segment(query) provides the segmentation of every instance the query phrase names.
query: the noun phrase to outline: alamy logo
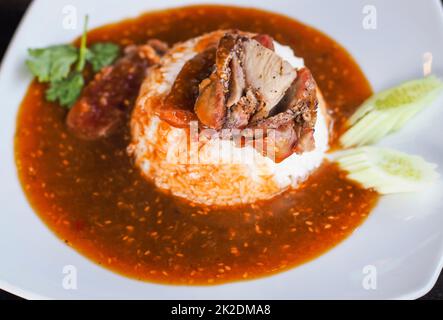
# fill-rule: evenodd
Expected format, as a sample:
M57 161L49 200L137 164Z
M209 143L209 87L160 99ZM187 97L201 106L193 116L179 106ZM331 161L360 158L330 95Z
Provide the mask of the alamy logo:
M432 72L432 68L433 56L431 52L427 52L423 54L423 74L425 77L430 75Z
M62 25L63 29L68 30L76 30L78 26L78 18L77 9L75 6L71 5L67 5L63 7L62 12L63 16Z
M366 5L365 7L364 5L362 12L364 16L362 23L363 29L368 30L373 30L377 29L377 10L375 6L373 5Z
M65 275L63 278L62 285L65 290L77 290L78 288L77 268L76 267L71 265L64 266L63 273Z
M363 275L362 285L365 290L376 290L377 288L377 268L372 265L368 265L363 268L362 272L364 276Z

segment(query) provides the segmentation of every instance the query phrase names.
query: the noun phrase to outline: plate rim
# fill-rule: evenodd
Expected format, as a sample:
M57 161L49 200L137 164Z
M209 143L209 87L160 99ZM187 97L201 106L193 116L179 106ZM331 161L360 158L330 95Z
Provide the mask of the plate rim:
M21 19L8 45L0 65L0 84L3 84L4 70L11 59L12 51L21 34L28 19L35 9L40 0L33 0L29 5ZM439 277L443 270L443 252L441 252L439 261L434 270L433 274L429 278L426 284L425 284L420 288L415 289L398 296L391 298L393 300L407 300L420 298L432 290L437 282ZM45 300L58 299L45 296L29 290L22 289L5 281L0 278L0 289L22 298L33 300ZM440 24L443 25L443 6L439 0L433 0L432 3L440 13ZM183 6L187 5L185 2Z

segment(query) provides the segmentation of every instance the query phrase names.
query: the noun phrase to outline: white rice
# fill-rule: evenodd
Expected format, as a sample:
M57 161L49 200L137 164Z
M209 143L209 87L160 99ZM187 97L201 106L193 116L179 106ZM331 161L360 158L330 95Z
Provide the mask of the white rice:
M131 122L132 130L132 143L129 149L134 156L138 166L145 177L152 181L160 188L191 201L208 205L231 205L254 202L261 199L268 199L290 187L294 188L308 177L311 172L321 165L328 147L328 130L326 118L321 110L325 110L325 105L320 93L318 95L320 104L314 137L316 145L314 150L300 155L294 154L279 164L249 146L238 148L234 141L217 139L203 140L197 144L198 152L189 151L189 130L172 127L152 113L152 108L157 98L169 93L176 77L186 62L197 54L195 50L202 41L207 41L213 37L220 37L221 32L215 32L186 42L175 47L163 58L161 66L151 70L150 75L144 82ZM303 59L296 57L290 48L275 42L275 52L297 69L304 66Z

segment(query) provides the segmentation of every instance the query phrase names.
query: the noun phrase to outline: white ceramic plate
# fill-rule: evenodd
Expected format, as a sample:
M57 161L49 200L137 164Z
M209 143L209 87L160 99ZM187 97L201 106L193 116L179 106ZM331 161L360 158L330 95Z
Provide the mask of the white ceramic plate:
M192 1L106 0L36 0L27 13L4 59L0 75L0 96L2 100L0 111L0 153L1 157L0 180L0 288L26 298L55 298L78 299L100 298L133 299L343 299L409 299L421 297L432 288L443 266L443 185L441 181L425 193L385 197L363 225L348 239L316 260L287 272L263 279L212 287L181 287L157 285L135 281L115 274L96 265L65 245L50 232L29 206L17 178L13 154L13 141L17 109L31 79L24 65L27 48L68 42L80 34L80 30L66 31L62 26L64 5L74 5L80 17L89 12L92 19L92 27L138 15L145 11L194 3L209 2L250 6L250 1ZM370 1L377 11L377 30L365 30L362 25L366 0L337 0L333 2L324 0L273 1L255 0L253 6L286 14L326 32L349 50L359 63L376 91L422 75L423 71L423 56L427 51L433 55L433 72L441 77L443 73L443 16L440 1L404 0ZM443 100L421 113L407 128L385 140L382 144L408 152L421 155L443 168L443 125ZM74 265L78 271L78 290L65 290L62 285L63 269L65 265ZM367 265L371 271L376 270L376 290L367 290L363 284Z

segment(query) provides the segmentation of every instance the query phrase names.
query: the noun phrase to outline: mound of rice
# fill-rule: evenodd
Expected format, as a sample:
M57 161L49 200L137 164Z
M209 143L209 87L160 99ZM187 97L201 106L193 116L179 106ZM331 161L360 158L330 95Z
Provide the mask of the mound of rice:
M240 147L230 140L196 138L193 128L175 128L154 114L153 109L159 99L168 94L178 74L186 62L223 35L224 31L216 31L177 45L164 56L160 65L153 68L142 86L138 100L131 119L132 142L128 149L135 159L136 165L146 178L154 182L156 186L177 196L199 204L222 206L251 203L264 199L269 199L290 187L295 188L308 177L311 172L321 165L328 147L328 128L324 111L325 103L317 89L320 104L314 135L316 146L314 150L300 155L294 154L282 162L277 163L257 151L251 146ZM290 48L275 42L275 52L298 69L304 66L303 60L296 57Z

